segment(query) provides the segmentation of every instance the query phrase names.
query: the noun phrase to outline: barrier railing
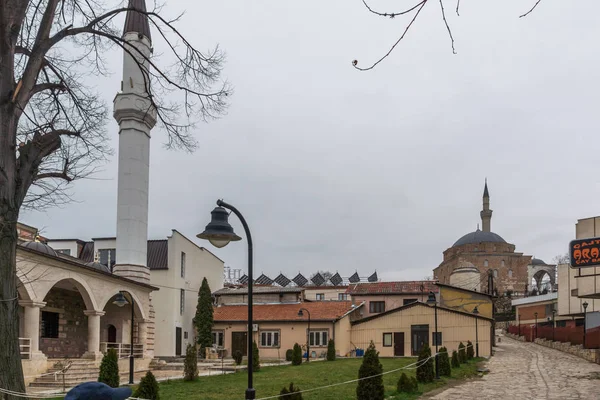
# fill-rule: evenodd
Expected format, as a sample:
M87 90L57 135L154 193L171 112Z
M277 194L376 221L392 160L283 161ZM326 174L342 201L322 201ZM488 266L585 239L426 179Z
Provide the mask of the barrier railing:
M29 338L19 338L19 343L21 359L30 359L31 357L31 339Z
M109 349L115 349L117 352L119 358L124 358L129 357L131 350L131 345L126 343L100 342L100 351L105 354ZM140 344L133 344L133 352L134 358L142 358L144 351L144 345Z

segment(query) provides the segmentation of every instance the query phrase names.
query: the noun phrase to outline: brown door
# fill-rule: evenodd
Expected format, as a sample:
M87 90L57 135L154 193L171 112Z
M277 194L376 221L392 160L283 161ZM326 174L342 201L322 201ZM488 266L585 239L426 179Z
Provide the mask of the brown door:
M109 324L108 327L108 340L106 340L110 343L116 343L117 339L117 331L115 326Z
M429 343L428 339L429 337L429 325L411 325L411 346L412 356L418 356L421 349L425 343Z
M180 327L176 327L176 347L175 352L177 357L178 356L182 355L182 328Z
M404 332L395 332L394 335L394 356L404 356Z
M232 344L231 348L232 356L238 350L242 352L243 356L247 356L247 332L232 332Z

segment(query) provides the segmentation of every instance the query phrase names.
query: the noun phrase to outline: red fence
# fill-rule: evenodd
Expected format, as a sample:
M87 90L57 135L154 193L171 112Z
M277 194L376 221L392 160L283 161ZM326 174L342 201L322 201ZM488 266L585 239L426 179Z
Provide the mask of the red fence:
M574 345L583 344L584 336L582 326L574 327L558 327L554 328L551 326L538 326L536 331L535 325L510 325L508 331L512 334L524 336L526 341L531 342L536 338L541 338L561 342L569 342ZM591 349L600 348L600 328L596 328L587 330L585 339L586 343L585 347Z

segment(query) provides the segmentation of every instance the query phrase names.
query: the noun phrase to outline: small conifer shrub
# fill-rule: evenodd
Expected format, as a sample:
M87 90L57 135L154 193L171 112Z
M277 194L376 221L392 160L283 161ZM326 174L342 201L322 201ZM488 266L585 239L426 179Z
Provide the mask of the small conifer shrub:
M115 388L119 386L120 381L119 374L118 361L118 357L117 353L115 349L109 349L102 359L100 367L98 381L106 384L111 387Z
M159 400L159 387L157 382L154 376L151 371L148 371L146 375L142 379L133 397L138 398L150 400Z

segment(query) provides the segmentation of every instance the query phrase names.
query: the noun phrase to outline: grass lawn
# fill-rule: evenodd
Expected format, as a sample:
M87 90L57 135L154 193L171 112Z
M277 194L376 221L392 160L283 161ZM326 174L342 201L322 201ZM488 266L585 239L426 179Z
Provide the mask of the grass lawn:
M294 366L267 367L258 372L254 372L254 385L257 392L257 399L279 394L282 387L287 386L292 382L301 389L306 389L328 385L358 378L358 372L362 359L339 359L334 362L315 362ZM160 390L161 398L172 400L180 399L199 400L222 400L243 399L247 382L247 374L244 370L234 374L223 375L208 377L201 377L196 382L173 381L160 383ZM356 390L357 382L302 394L304 400L350 400L356 398ZM416 399L420 394L409 395L396 393L396 385L400 375L404 372L411 376L415 375L415 369L409 369L388 374L383 376L386 398L402 400ZM463 379L477 375L476 361L474 360L452 371L454 379ZM399 358L395 359L380 359L385 372L405 366L415 362L416 358ZM448 378L443 378L439 381L419 387L422 393L438 388L446 384Z

